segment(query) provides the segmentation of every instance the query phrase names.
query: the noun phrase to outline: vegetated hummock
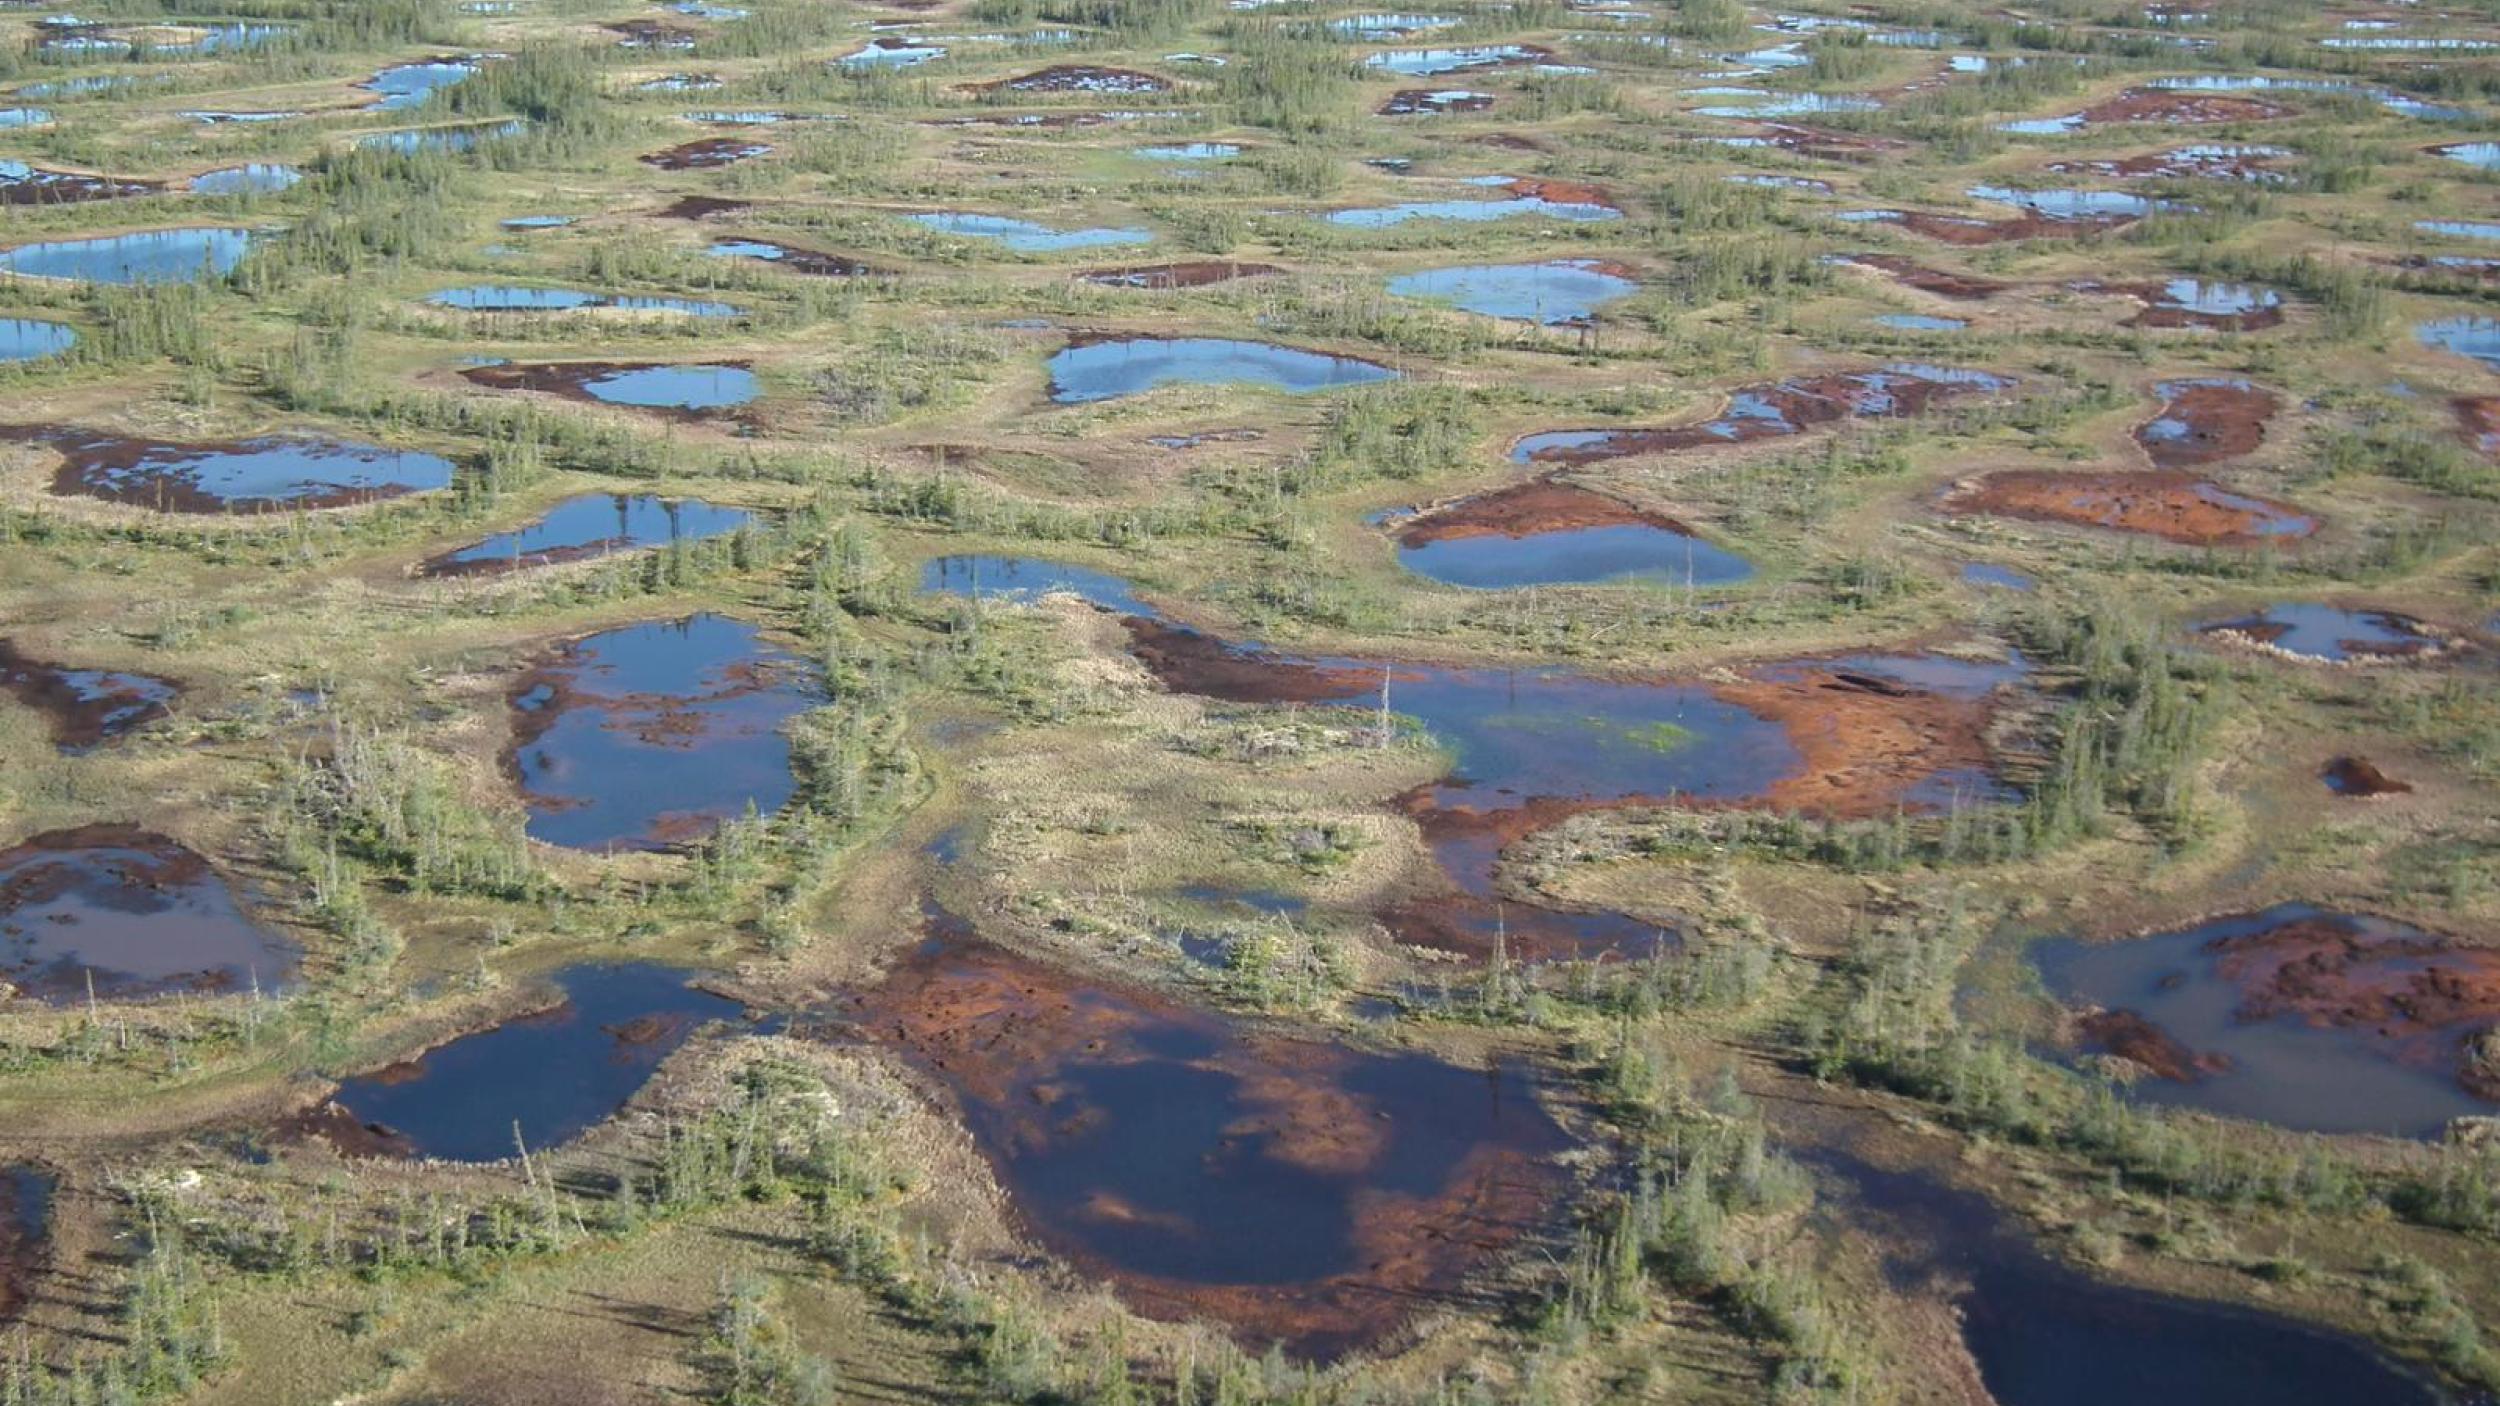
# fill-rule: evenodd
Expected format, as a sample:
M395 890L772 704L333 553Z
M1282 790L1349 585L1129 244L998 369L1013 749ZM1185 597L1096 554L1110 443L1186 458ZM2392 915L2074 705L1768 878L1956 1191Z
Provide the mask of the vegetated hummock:
M268 0L232 14L102 0L75 13L0 4L0 1406L916 1402L1273 1406L2472 1402L2500 1381L2500 194L2500 16L2472 6L1452 4L1403 13L1263 0Z

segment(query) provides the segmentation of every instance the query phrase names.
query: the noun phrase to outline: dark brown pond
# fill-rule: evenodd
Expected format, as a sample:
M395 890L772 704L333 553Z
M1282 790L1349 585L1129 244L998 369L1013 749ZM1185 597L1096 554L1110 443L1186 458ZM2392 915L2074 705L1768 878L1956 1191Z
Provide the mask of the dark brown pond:
M91 989L99 998L122 999L179 991L276 990L291 980L299 955L293 945L253 920L205 858L166 837L127 824L100 824L39 834L0 854L0 980L28 998L56 1005L83 1002Z
M2107 942L2060 940L2036 944L2032 952L2048 988L2059 997L2130 1016L2188 1058L2142 1059L2145 1040L2110 1047L2149 1070L2131 1089L2137 1098L2317 1132L2433 1136L2454 1117L2491 1114L2500 1098L2500 1069L2479 1057L2476 1038L2500 1025L2500 950L2458 943L2387 919L2292 904L2147 937Z
M1381 707L1421 728L1451 758L1448 775L1401 798L1400 807L1417 822L1452 887L1399 900L1382 918L1404 942L1482 956L1500 940L1512 957L1536 959L1646 950L1659 939L1656 926L1611 913L1573 912L1502 897L1495 866L1510 843L1584 811L1643 805L1770 808L1817 816L1858 817L2003 800L1985 737L1995 687L2020 677L2020 665L1968 663L1932 656L1865 656L1770 665L1734 681L1601 675L1559 668L1468 668L1334 657L1299 657L1221 639L1160 617L1116 579L1020 558L947 558L923 576L924 589L1004 594L1054 588L1071 591L1123 616L1134 655L1170 690L1234 702L1336 705L1370 715Z
M1897 1286L1939 1292L1951 1299L1988 1396L2005 1406L2199 1406L2260 1402L2275 1406L2441 1406L2450 1399L2421 1375L2355 1339L2261 1312L2105 1283L2047 1256L1983 1195L1945 1184L1928 1174L1881 1169L1848 1151L1827 1148L1805 1158L1839 1193L1849 1223L1885 1229L1898 1249L1886 1268Z
M1086 1273L1107 1278L1137 1311L1163 1319L1214 1318L1253 1348L1274 1342L1303 1357L1331 1357L1377 1340L1422 1308L1471 1301L1469 1275L1557 1223L1569 1181L1552 1159L1572 1144L1537 1099L1532 1074L1515 1064L1466 1069L1421 1055L1373 1053L1260 1031L1139 991L1096 985L981 942L960 920L932 911L929 940L875 989L849 999L843 1011L859 1030L943 1085L1035 1238Z
M456 470L450 461L434 455L348 441L271 435L242 441L186 443L136 438L63 426L0 426L0 441L46 445L61 456L52 492L178 513L209 514L315 509L360 504L449 486Z
M316 1132L350 1155L418 1156L474 1163L515 1156L517 1133L534 1153L569 1141L624 1107L663 1061L707 1021L737 1019L741 1005L689 985L686 972L650 963L575 965L554 974L559 997L552 1005L426 1051L417 1057L345 1081L328 1102L297 1123L296 1131Z
M656 849L695 842L749 809L766 817L780 810L796 790L786 725L822 700L813 673L801 660L766 643L754 626L709 613L675 621L634 624L558 645L511 688L514 736L504 761L530 805L529 835L549 843L585 849Z
M45 716L57 747L64 753L80 755L168 714L181 689L171 681L142 674L78 668L27 658L12 642L0 638L0 690Z
M18 1318L32 1300L34 1284L49 1265L51 1204L56 1185L50 1175L35 1167L18 1165L0 1167L0 1325Z

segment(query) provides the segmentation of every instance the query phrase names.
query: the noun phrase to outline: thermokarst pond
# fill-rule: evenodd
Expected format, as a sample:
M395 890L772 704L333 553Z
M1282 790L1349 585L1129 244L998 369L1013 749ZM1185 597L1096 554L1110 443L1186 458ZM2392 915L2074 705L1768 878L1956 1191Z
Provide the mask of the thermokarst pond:
M275 991L290 982L299 956L293 945L253 920L204 858L169 838L126 824L96 824L40 834L0 853L0 984L17 997L61 1006L90 998L122 999L174 992Z
M663 1060L708 1021L737 1021L741 1005L688 984L688 973L650 963L574 965L554 973L557 1002L343 1083L320 1110L300 1124L334 1141L343 1152L481 1162L515 1157L522 1144L535 1154L570 1141L623 1108Z
M1847 1151L1826 1149L1804 1159L1844 1192L1844 1209L1890 1231L1889 1242L1905 1248L1890 1266L1893 1282L1931 1286L1950 1297L1963 1338L1990 1398L2007 1406L2104 1406L2111 1401L2174 1402L2258 1400L2295 1406L2334 1406L2365 1401L2393 1406L2443 1406L2446 1398L2427 1382L2353 1340L2270 1315L2110 1284L2055 1260L2017 1231L1986 1197L1947 1186L1929 1174L1884 1170Z
M210 514L318 509L360 504L448 487L456 471L450 461L435 455L349 441L273 436L228 443L181 443L134 438L68 427L0 426L0 439L40 445L60 456L51 491L173 513Z
M300 183L303 174L295 167L278 163L247 163L208 171L190 179L187 188L194 194L224 196L271 194L285 191Z
M1377 1054L1249 1030L1146 994L1087 982L980 942L961 921L934 913L930 939L875 988L838 1006L863 1037L896 1050L945 1087L1023 1220L1045 1245L1086 1272L1108 1277L1131 1306L1158 1319L1215 1318L1253 1346L1277 1341L1299 1356L1330 1357L1369 1342L1451 1291L1472 1268L1545 1227L1568 1180L1553 1159L1571 1146L1516 1063L1465 1069L1417 1054Z
M54 1178L39 1168L23 1165L0 1166L0 1325L12 1323L21 1317L33 1297L35 1283L50 1261L51 1200L55 1189Z
M691 417L752 403L760 394L760 385L752 369L742 364L680 364L582 362L574 363L505 364L467 368L460 374L474 383L499 389L530 391L618 406L682 412Z
M1083 403L1142 393L1162 386L1248 384L1298 394L1394 379L1397 373L1374 362L1265 343L1229 339L1148 337L1095 340L1072 345L1050 357L1051 399L1064 403Z
M1718 585L1746 579L1752 568L1741 558L1703 540L1681 523L1584 490L1542 482L1489 494L1413 518L1395 530L1399 563L1422 576L1447 584L1484 588L1641 580L1664 585Z
M965 212L933 212L909 215L907 219L937 232L990 241L1017 252L1041 252L1147 243L1152 242L1152 231L1135 228L1097 227L1061 230L1016 218Z
M1521 216L1537 216L1575 223L1603 222L1622 218L1622 211L1594 190L1515 178L1491 177L1465 182L1507 191L1507 198L1478 198L1400 203L1383 207L1360 207L1335 210L1324 217L1331 224L1361 228L1387 228L1418 220L1495 221Z
M504 760L530 808L529 835L550 844L593 850L656 849L690 844L748 811L770 816L795 794L788 724L822 700L812 672L801 660L765 643L754 626L706 613L683 620L626 626L555 646L509 688L513 735Z
M751 512L694 499L670 499L650 495L586 494L567 500L524 529L494 535L472 545L430 559L422 569L426 575L443 576L495 573L726 535L755 521Z
M0 271L30 277L114 284L185 282L224 277L240 263L253 239L249 230L211 227L192 227L24 244L0 251Z
M380 95L370 106L375 111L403 111L423 105L436 91L464 81L479 72L476 64L463 60L440 59L385 68L360 86Z
M660 296L608 294L572 289L500 284L479 284L443 290L427 296L425 302L437 306L479 313L556 312L610 309L621 311L678 314L695 317L723 318L741 315L741 309L731 303Z
M1573 259L1532 264L1462 266L1401 275L1389 280L1388 289L1393 294L1442 302L1482 315L1554 325L1586 321L1601 307L1637 292L1639 284L1616 267L1597 260Z
M1170 690L1232 702L1337 705L1413 719L1451 758L1448 775L1401 798L1400 806L1419 826L1453 889L1402 896L1378 917L1404 943L1482 957L1501 945L1511 957L1532 959L1650 951L1659 944L1659 925L1612 913L1569 911L1503 897L1494 877L1502 850L1523 836L1584 811L1642 805L1746 806L1840 816L1940 808L1999 796L1984 735L1993 691L2016 671L1932 657L1804 661L1760 670L1736 682L1623 678L1556 668L1472 669L1336 657L1298 657L1227 642L1143 611L1123 582L1104 593L1100 575L984 557L924 579L924 588L966 589L991 579L1071 590L1123 615L1134 655Z
M2417 622L2389 611L2342 608L2308 602L2286 602L2269 605L2252 614L2240 615L2198 627L2207 635L2224 635L2264 645L2301 657L2332 662L2406 657L2438 652L2442 642L2424 631Z
M2031 949L2046 984L2059 999L2087 1007L2078 1024L2083 1039L2137 1068L2128 1092L2135 1098L2316 1132L2435 1136L2452 1118L2490 1114L2500 1099L2500 1072L2488 1063L2475 1039L2500 1021L2500 951L2460 945L2390 920L2293 904L2150 937L2110 942L2048 941Z
M0 690L46 716L57 747L66 754L81 754L167 715L181 688L171 681L142 674L71 667L29 659L9 640L0 639Z
M64 353L77 342L77 333L64 324L34 319L0 318L0 363L35 360Z

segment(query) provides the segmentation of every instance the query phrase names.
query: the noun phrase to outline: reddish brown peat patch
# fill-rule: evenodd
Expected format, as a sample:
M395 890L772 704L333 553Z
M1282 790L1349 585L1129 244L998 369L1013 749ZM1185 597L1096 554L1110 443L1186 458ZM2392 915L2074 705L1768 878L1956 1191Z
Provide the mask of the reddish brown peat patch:
M1538 480L1471 498L1415 518L1397 533L1397 541L1409 547L1441 541L1484 536L1518 537L1595 527L1647 525L1690 536L1692 530L1674 519L1637 509L1619 500L1584 489L1547 480Z
M1863 253L1842 256L1845 263L1882 272L1906 287L1961 301L1982 301L1992 298L2012 286L2004 282L1933 268L1898 255Z
M2165 470L2134 473L2079 471L2019 470L1991 474L1958 487L1944 500L1949 511L2132 532L2182 544L2237 547L2301 539L2315 532L2318 523L2290 505L2237 492L2187 472Z
M2322 780L2337 795L2363 799L2410 793L2415 789L2412 784L2389 776L2373 762L2356 754L2333 758L2322 771Z
M2240 1019L2254 1021L2286 1016L2312 1027L2364 1032L2402 1063L2453 1068L2461 1085L2481 1098L2500 1099L2500 1069L2480 1061L2450 1036L2500 1023L2500 950L2461 947L2429 934L2382 935L2327 915L2294 919L2253 933L2217 939L2218 975L2241 989Z
M2264 440L2266 424L2281 406L2276 395L2243 379L2205 378L2161 383L2156 389L2166 400L2156 416L2133 430L2133 437L2157 468L2177 469L2241 457L2256 450Z
M2197 1051L2137 1012L2122 1010L2092 1010L2077 1017L2076 1032L2086 1042L2159 1078L2186 1083L2229 1071L2233 1064L2226 1055Z
M2451 402L2451 408L2465 442L2487 456L2500 457L2500 396L2458 397Z

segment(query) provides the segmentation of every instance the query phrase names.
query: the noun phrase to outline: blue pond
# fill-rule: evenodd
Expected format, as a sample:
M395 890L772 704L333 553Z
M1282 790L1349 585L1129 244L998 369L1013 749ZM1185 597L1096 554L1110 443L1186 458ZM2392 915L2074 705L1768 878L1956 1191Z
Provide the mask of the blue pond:
M1051 593L1070 593L1118 614L1151 617L1157 613L1136 596L1125 579L1090 569L1033 558L986 555L955 555L930 559L923 568L919 587L923 592L950 593L975 598L1029 601Z
M369 134L356 138L354 144L359 149L379 149L402 155L426 153L460 153L473 150L483 142L517 135L525 128L522 122L513 120L477 125L427 128Z
M2468 239L2500 241L2500 222L2435 220L2415 222L2414 228L2421 232Z
M701 410L747 405L758 397L760 386L753 372L746 367L726 365L658 365L623 368L580 382L583 392L604 403L638 407Z
M2027 593L2036 589L2036 582L2029 576L2004 567L1987 563L1974 562L1963 565L1961 579L1970 584Z
M2275 291L2255 285L2209 281L2188 277L2167 279L2152 306L2215 316L2240 316L2280 306L2281 298Z
M444 488L453 481L455 465L439 456L350 441L269 436L229 443L199 444L123 438L81 431L29 429L18 436L47 443L63 456L53 491L175 511L207 513L287 507L325 507Z
M907 216L912 222L943 233L988 240L1020 252L1038 252L1148 243L1153 239L1152 231L1136 228L1099 227L1059 230L1026 220L967 212L929 212Z
M465 80L478 72L477 66L469 62L437 60L388 67L359 85L382 95L371 107L378 111L403 111L424 104L434 92Z
M487 284L444 290L427 296L427 303L469 311L494 312L538 312L595 309L677 313L706 317L736 316L742 310L730 303L655 296L602 294L570 289Z
M1965 191L1971 198L2015 206L2049 218L2073 220L2138 217L2171 207L2169 203L2119 191L2068 189L2019 190L2007 187L1975 186Z
M1449 539L1397 550L1401 564L1420 575L1447 584L1481 588L1499 588L1546 584L1590 584L1638 580L1667 584L1719 585L1750 576L1752 567L1741 558L1701 539L1646 525L1617 525L1546 532L1519 538L1492 536Z
M1330 224L1360 228L1383 228L1423 219L1443 219L1473 222L1493 221L1529 214L1572 222L1597 222L1622 218L1622 212L1612 206L1593 203L1551 201L1538 194L1516 194L1506 199L1471 199L1401 203L1384 207L1360 207L1332 211L1325 217Z
M1134 149L1132 155L1150 161L1186 163L1229 160L1239 155L1243 149L1236 144L1219 142L1194 142L1185 144L1145 146Z
M2334 662L2366 657L2414 654L2430 648L2435 642L2405 617L2387 611L2340 608L2311 602L2283 602L2268 605L2257 612L2204 625L2204 633L2224 631L2251 638L2299 656Z
M1398 373L1375 363L1260 342L1212 338L1124 338L1073 345L1055 354L1049 362L1053 400L1067 404L1107 399L1176 384L1257 384L1296 394L1394 379Z
M1698 115L1736 119L1763 119L1873 111L1881 104L1869 98L1817 93L1792 93L1774 94L1765 92L1758 95L1745 94L1737 101L1694 108Z
M1419 272L1392 277L1387 286L1392 294L1445 302L1463 310L1493 317L1534 321L1548 325L1585 321L1601 307L1639 291L1637 282L1609 271L1596 260L1576 259L1517 265L1465 266Z
M210 195L245 195L277 193L288 189L302 181L301 172L292 166L274 163L248 163L204 172L190 180L188 187L192 193Z
M653 964L569 966L553 976L560 999L555 1005L428 1051L419 1057L342 1083L332 1100L356 1121L388 1130L388 1150L467 1163L514 1157L516 1131L533 1155L571 1140L624 1107L662 1062L705 1022L740 1018L739 1004L688 986L686 973Z
M1497 67L1543 58L1543 51L1515 44L1485 46L1394 50L1371 55L1363 61L1366 67L1407 76L1427 76Z
M815 677L801 660L765 643L754 626L708 614L624 627L563 644L524 676L511 692L515 736L506 760L529 806L528 834L544 842L584 849L658 849L693 843L744 812L775 814L795 792L786 724L822 700Z
M1459 21L1450 17L1426 14L1388 13L1367 13L1344 17L1328 22L1328 30L1341 37L1370 41L1393 39L1418 32L1455 26Z
M0 130L49 124L53 119L52 113L44 109L28 107L0 108Z
M1967 320L1921 314L1891 313L1877 316L1872 320L1881 326L1896 330L1918 332L1954 332L1964 330L1968 325Z
M525 528L494 535L472 545L440 556L426 564L430 574L455 574L462 571L532 566L611 552L700 540L733 532L755 520L750 511L693 500L672 500L650 495L590 494L568 499Z
M2479 141L2449 145L2437 148L2438 154L2448 159L2484 169L2500 169L2500 141Z
M2473 359L2493 370L2500 371L2500 319L2484 316L2462 316L2423 323L2416 328L2417 337L2422 343Z
M251 232L232 228L192 227L26 244L0 251L0 271L22 275L114 284L179 282L226 275L239 264L251 242Z
M61 324L34 319L0 318L0 363L34 360L63 353L78 340L74 329Z

